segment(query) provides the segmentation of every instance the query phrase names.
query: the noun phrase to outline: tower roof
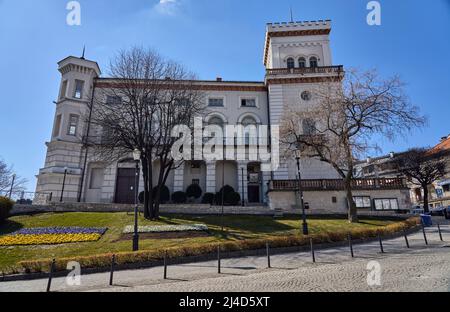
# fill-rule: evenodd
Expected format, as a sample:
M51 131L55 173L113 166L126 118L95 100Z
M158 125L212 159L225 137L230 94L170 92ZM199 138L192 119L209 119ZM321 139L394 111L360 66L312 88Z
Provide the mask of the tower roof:
M267 59L269 52L269 48L272 37L291 37L310 36L325 35L329 35L331 31L331 20L319 20L317 21L303 21L291 22L271 23L267 23L266 28L266 38L264 52L264 65L267 65Z

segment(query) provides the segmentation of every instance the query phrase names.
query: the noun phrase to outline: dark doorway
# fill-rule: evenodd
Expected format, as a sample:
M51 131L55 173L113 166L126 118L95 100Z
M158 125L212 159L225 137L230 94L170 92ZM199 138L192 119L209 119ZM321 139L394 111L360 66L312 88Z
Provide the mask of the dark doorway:
M116 189L115 202L119 204L135 204L135 169L131 169L119 168L117 178Z
M251 203L259 203L260 201L260 189L259 185L249 185L248 188L248 202Z

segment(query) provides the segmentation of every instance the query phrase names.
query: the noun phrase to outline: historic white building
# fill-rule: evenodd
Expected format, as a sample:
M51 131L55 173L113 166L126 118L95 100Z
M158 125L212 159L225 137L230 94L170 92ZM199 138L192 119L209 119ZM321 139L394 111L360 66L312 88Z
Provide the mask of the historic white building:
M208 108L204 116L204 122L210 124L231 125L242 124L279 125L286 106L292 107L305 108L314 103L311 91L316 84L326 81L340 82L344 74L343 67L333 65L330 43L331 21L326 21L299 22L267 24L263 61L266 71L263 81L255 82L225 81L219 78L213 81L200 81L196 82L206 95L205 104ZM88 113L88 100L92 94L108 87L109 79L101 77L101 70L96 62L71 56L66 58L58 63L61 76L61 85L56 107L53 130L50 142L46 143L48 149L45 164L38 174L37 193L52 193L52 201L59 201L62 196L64 202L113 203L133 203L134 164L126 159L112 163L93 162L89 152L82 146L80 138L89 134L88 125L83 122L81 116ZM284 191L279 181L291 181L297 179L296 161L283 161L280 168L273 172L261 172L261 162L249 161L225 161L225 184L233 187L248 204L264 204L269 202L269 191ZM204 192L215 193L222 188L223 162L196 161L186 163L171 174L166 184L172 192L185 190L191 184L199 184ZM301 160L303 179L311 180L326 180L339 178L336 172L326 164L310 159ZM330 196L329 203L335 202L334 196ZM337 201L344 201L345 195ZM62 187L65 176L64 191Z

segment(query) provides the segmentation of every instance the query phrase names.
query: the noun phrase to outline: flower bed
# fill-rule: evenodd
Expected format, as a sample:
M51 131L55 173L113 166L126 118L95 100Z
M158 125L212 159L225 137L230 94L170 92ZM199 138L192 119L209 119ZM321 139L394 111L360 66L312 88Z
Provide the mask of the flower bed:
M142 226L138 227L138 232L142 234L149 233L159 233L182 232L195 232L208 231L208 227L203 224L188 224L184 225L174 225L152 226ZM130 234L134 233L134 226L126 226L122 234Z
M70 227L51 227L47 228L38 228L22 229L16 232L0 237L0 246L36 245L51 245L69 243L98 241L106 231L106 228L92 228Z

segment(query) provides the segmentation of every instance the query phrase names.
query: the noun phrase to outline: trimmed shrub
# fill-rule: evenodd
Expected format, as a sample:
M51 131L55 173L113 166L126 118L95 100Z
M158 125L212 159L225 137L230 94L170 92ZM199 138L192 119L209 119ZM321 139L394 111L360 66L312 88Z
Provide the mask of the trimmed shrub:
M187 202L187 197L185 192L176 192L172 194L172 201L176 204L183 204Z
M215 202L217 205L221 205L222 203L222 197L224 200L224 204L226 205L230 203L227 203L227 198L232 195L229 195L234 193L236 193L235 192L234 188L228 185L225 185L216 195Z
M0 197L0 223L3 223L9 216L9 214L12 208L13 208L14 202L9 199L5 197Z
M215 194L211 193L205 193L202 200L202 204L208 204L212 205L214 204Z
M225 199L226 204L233 206L237 206L241 201L241 197L239 193L235 192L228 194Z
M161 188L160 201L162 204L165 204L170 201L170 191L168 187L166 186L164 186ZM142 205L144 202L144 192L141 192L139 195L139 201ZM157 190L156 186L153 190L153 199L155 198L156 188Z
M186 191L186 196L189 198L193 198L198 199L202 197L203 192L200 186L196 184L193 184L189 186Z

